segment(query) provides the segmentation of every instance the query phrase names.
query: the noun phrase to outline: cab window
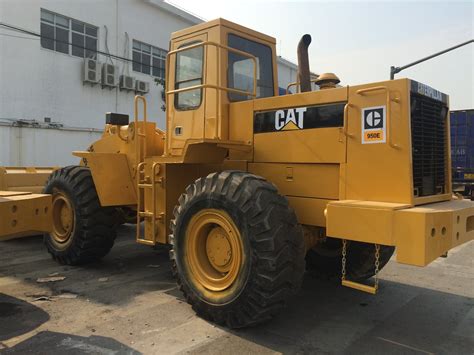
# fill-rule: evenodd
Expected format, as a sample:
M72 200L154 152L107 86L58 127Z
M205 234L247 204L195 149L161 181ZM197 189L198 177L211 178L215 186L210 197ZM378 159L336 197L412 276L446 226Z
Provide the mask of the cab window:
M175 89L181 89L203 84L203 47L201 46L185 50L176 54L176 60ZM179 110L190 110L198 108L201 104L202 98L202 88L176 93L175 96L175 107ZM199 42L194 42L181 45L182 48Z
M256 90L257 98L274 96L273 79L272 54L271 48L265 45L244 38L233 34L228 34L228 46L248 53L256 57L257 61L257 86ZM253 91L254 62L251 58L235 53L228 51L228 87L252 93ZM229 101L241 101L251 99L253 96L232 92L228 92Z

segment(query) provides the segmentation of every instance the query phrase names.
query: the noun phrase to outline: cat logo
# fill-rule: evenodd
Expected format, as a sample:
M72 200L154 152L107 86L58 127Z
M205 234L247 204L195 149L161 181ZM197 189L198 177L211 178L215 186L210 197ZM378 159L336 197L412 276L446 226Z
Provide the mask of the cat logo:
M284 110L279 110L275 112L275 129L279 131L282 130L296 130L304 128L304 115L307 110L306 106L301 108L292 109Z
M362 144L385 143L386 141L386 106L381 106L377 107L373 107L365 108L362 111Z
M345 103L335 103L333 104L328 104L289 108L283 109L276 109L265 111L255 111L254 116L253 129L255 134L275 132L279 134L286 134L285 132L291 131L294 134L298 134L298 131L326 127L343 127L343 121Z

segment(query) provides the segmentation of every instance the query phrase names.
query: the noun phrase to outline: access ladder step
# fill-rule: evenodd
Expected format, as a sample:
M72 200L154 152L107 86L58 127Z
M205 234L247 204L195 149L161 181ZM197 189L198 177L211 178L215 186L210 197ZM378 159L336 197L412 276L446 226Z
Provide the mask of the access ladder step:
M137 187L142 188L152 188L153 186L153 184L141 183L137 185L139 186Z
M153 213L151 212L146 211L144 212L139 212L139 216L142 217L147 218L151 218L155 217Z
M374 286L367 285L348 280L342 280L342 285L344 286L375 295L377 292L377 288Z
M139 238L135 240L137 241L137 242L142 244L154 246L155 244L155 242L151 240L142 238Z

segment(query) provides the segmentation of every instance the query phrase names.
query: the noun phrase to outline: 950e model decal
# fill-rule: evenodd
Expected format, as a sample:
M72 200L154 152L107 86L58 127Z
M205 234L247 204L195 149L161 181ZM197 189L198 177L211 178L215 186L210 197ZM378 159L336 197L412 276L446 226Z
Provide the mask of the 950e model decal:
M261 112L256 112L254 116L254 133L263 133L307 129L327 127L342 127L343 121L344 107L345 103L338 103L329 105L309 106L283 109Z
M362 135L361 140L362 144L386 143L386 106L378 106L376 107L371 107L363 108L361 118Z

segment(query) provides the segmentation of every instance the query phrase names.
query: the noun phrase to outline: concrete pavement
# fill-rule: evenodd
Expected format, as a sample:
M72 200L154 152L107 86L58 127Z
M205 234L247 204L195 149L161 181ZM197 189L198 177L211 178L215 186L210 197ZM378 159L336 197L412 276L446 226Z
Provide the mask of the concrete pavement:
M11 354L140 354L202 353L211 354L281 353L416 354L474 354L474 242L466 244L452 251L447 259L440 258L426 268L417 268L390 262L381 273L381 290L376 297L341 287L336 283L306 275L302 290L275 320L257 327L236 331L218 327L197 317L176 288L171 274L167 251L134 244L134 226L120 226L119 237L111 253L100 262L83 267L61 266L52 261L42 245L41 238L33 237L0 243L0 353ZM51 275L67 277L62 281L39 283L35 280Z

